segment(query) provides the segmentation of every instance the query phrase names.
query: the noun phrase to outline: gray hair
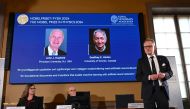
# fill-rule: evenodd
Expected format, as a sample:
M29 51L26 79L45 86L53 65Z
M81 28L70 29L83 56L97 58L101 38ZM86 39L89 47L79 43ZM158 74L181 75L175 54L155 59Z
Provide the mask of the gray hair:
M61 32L63 37L64 37L64 32L60 29L54 29L50 32L50 36L52 36L55 31L57 31Z
M106 32L104 30L100 29L96 29L93 33L93 39L95 37L97 32L98 32L102 33L105 39L107 40Z
M155 46L155 43L154 39L148 38L147 37L144 41L144 43L147 41L151 41Z

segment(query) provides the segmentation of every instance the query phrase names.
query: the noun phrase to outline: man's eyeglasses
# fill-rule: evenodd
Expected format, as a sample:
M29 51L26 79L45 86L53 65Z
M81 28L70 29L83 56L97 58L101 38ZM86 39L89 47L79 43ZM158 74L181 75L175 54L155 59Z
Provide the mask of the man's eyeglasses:
M152 48L154 46L150 45L146 45L148 46L144 46L144 48Z

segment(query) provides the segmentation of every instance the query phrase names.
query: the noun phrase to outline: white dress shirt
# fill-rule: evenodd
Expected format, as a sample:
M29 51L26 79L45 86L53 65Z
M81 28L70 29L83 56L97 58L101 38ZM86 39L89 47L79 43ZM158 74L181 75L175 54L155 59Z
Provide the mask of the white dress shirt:
M157 75L160 71L159 64L156 56L154 55L150 56L152 55L147 55L151 69L152 71L152 66L151 61L152 61L151 57L153 56L154 58L153 59L155 64L156 70ZM160 86L162 86L162 82L159 80L158 79L159 85ZM150 79L149 78L149 80L150 80Z
M58 55L58 51L53 51L49 45L48 47L48 52L49 56L57 56Z

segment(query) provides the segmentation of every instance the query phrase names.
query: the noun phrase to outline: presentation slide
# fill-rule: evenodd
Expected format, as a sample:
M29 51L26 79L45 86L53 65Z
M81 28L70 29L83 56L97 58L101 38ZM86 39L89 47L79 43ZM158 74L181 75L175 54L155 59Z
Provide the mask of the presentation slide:
M91 14L83 13L15 13L14 20L13 38L10 71L10 83L14 84L16 83L20 84L29 83L75 83L80 82L84 83L89 82L118 82L135 81L137 60L141 57L141 45L140 38L139 17L139 13L123 13L119 14L115 13L100 13L102 14L94 13Z

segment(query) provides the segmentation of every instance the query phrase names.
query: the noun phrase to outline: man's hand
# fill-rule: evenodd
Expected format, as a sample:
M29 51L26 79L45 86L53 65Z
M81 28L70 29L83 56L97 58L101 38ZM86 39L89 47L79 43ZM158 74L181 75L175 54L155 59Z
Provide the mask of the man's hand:
M158 78L158 74L153 74L149 75L150 80L157 80Z
M162 72L158 73L158 79L160 80L164 78L165 78L165 73L160 73Z

